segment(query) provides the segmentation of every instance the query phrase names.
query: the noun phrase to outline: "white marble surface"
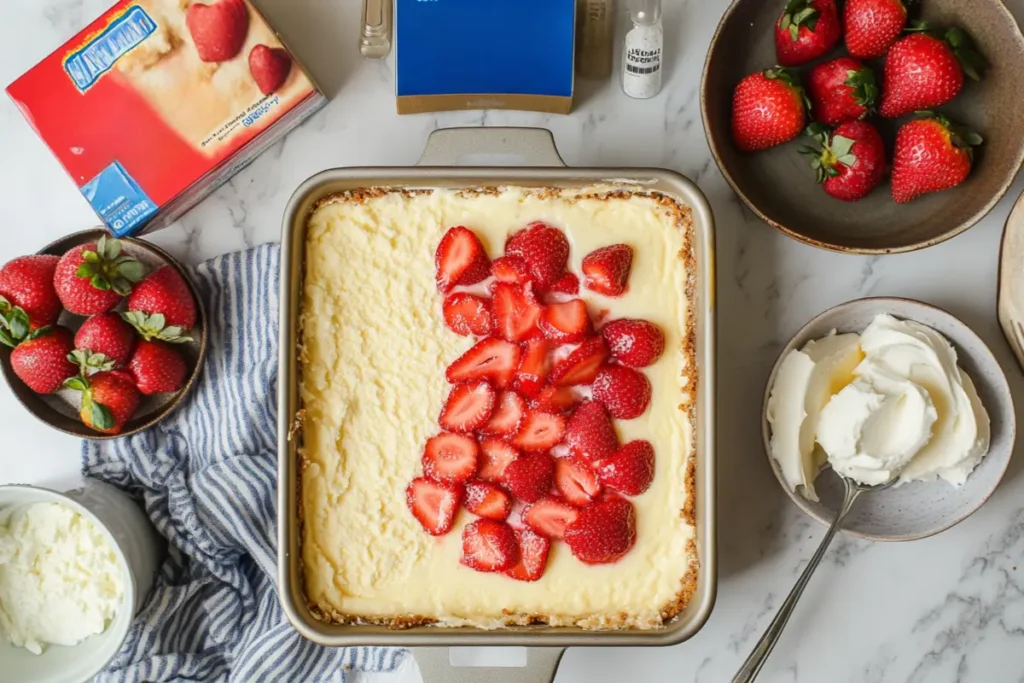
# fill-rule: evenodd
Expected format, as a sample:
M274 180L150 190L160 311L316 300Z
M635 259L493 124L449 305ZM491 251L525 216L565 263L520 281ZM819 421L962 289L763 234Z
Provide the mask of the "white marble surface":
M625 681L729 681L812 553L823 531L790 504L770 473L758 436L758 414L763 383L779 348L799 325L828 306L864 295L902 295L943 306L972 325L991 345L1007 371L1019 403L1024 403L1021 375L999 333L994 311L997 253L1003 220L1024 185L1021 181L984 222L953 241L919 253L879 258L841 256L805 247L771 231L740 206L710 158L700 119L697 86L710 34L726 6L725 0L666 1L667 70L664 91L652 101L629 101L615 83L579 85L581 105L568 117L509 112L477 112L401 117L395 116L391 62L362 61L355 47L359 3L354 0L257 0L332 95L333 102L175 225L152 238L189 263L278 238L284 203L300 181L325 167L363 165L407 165L415 162L430 129L455 125L528 125L550 127L568 164L582 166L660 166L679 171L698 181L713 205L718 223L720 473L719 534L721 567L718 604L707 626L690 642L666 649L569 649L557 678L558 683ZM760 679L767 683L1024 682L1024 478L1019 456L990 502L969 520L936 538L897 546L840 539L826 558ZM88 206L6 96L0 101L0 260L31 252L58 236L97 223ZM76 32L106 6L109 0L4 0L0 5L0 84L6 84ZM77 478L79 443L37 424L4 388L0 393L0 483L21 480L65 488ZM399 675L378 678L391 683L419 681L415 666L406 663Z

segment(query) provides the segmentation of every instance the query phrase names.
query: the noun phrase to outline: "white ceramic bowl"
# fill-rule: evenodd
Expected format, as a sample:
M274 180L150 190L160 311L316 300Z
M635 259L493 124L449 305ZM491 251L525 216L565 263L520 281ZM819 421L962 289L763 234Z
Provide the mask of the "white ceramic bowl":
M87 683L117 654L126 637L134 617L151 588L164 553L163 542L141 509L126 494L111 486L90 480L82 489L61 493L45 489L22 485L0 486L0 522L4 522L13 509L29 504L54 502L69 506L89 518L106 533L120 559L125 587L122 602L113 621L103 633L91 637L73 647L48 645L41 655L35 655L22 648L12 646L7 638L0 636L0 680L29 683Z
M963 322L941 309L915 300L881 297L850 301L825 311L805 325L783 349L768 379L762 410L762 432L765 450L772 469L783 488L798 506L822 524L830 525L843 499L843 486L840 478L826 467L814 485L821 502L810 501L787 487L777 462L770 455L771 429L767 419L767 403L782 359L792 350L802 348L808 341L822 338L835 329L840 333L863 331L878 313L887 313L897 318L915 321L933 328L951 342L957 353L959 364L974 382L991 421L991 442L989 452L961 488L956 488L944 481L914 482L862 496L844 522L843 531L851 535L874 540L903 541L919 539L944 531L967 518L987 501L1001 480L1013 451L1016 425L1012 396L1002 368L984 342Z

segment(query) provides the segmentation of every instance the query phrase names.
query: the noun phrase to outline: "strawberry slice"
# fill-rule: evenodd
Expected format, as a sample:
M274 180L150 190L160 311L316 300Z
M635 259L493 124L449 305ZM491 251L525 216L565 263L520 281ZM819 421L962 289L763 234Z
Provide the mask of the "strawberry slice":
M510 496L497 485L484 481L471 481L465 485L464 505L468 511L478 516L503 522L510 515L512 504Z
M592 502L602 490L602 486L597 474L589 463L577 457L564 457L556 459L555 467L554 482L555 489L571 504L577 507L584 507Z
M565 420L561 415L544 413L535 410L528 412L522 420L518 430L512 440L513 445L525 451L534 452L547 450L558 444L562 439L566 426Z
M504 388L512 379L519 364L520 356L519 346L500 339L488 338L477 343L447 368L446 377L449 384L483 379L488 380L497 388Z
M526 525L535 532L548 538L563 538L569 525L576 521L580 512L565 501L557 497L546 497L529 506L523 512L523 520Z
M496 399L495 390L486 382L480 381L457 384L453 387L446 401L439 418L439 425L444 429L451 432L469 433L486 424L494 411Z
M582 264L586 287L592 291L609 296L616 297L624 293L630 272L633 258L633 249L626 244L617 244L595 250L583 259Z
M574 273L566 272L559 280L552 285L549 291L555 293L560 293L574 295L578 294L580 286L579 278Z
M572 552L578 559L587 564L605 564L615 562L627 553L634 545L636 538L636 524L634 507L628 501L617 496L606 496L580 511L577 518L566 527L564 537Z
M451 529L463 494L462 487L458 485L438 483L422 476L413 480L406 490L406 501L411 512L428 533L435 536L446 534Z
M655 362L663 353L665 346L665 337L661 329L648 321L636 319L620 319L609 322L600 332L606 341L612 356L622 364L636 368L648 366Z
M645 412L651 400L652 388L650 382L643 373L631 368L619 365L607 365L599 371L593 382L593 398L605 405L612 417L625 420L636 418Z
M542 389L550 368L548 353L550 345L543 337L527 340L523 345L522 358L512 385L522 394L528 397L536 397Z
M481 433L489 435L510 435L515 433L526 410L526 401L513 390L506 390L498 397L497 404L492 415L485 425L479 429Z
M502 439L495 437L487 437L480 442L479 470L477 475L481 480L500 483L505 481L504 473L508 465L519 456L519 451Z
M530 408L542 412L557 414L567 413L574 409L580 402L579 398L571 387L559 387L547 385L536 398L530 402Z
M443 314L447 327L457 334L464 336L486 336L490 334L493 327L493 316L491 310L491 303L489 299L462 292L449 294L443 304Z
M653 447L647 440L636 440L626 444L611 456L595 463L596 473L603 484L626 495L635 496L644 493L654 480L655 455ZM556 487L558 469L556 465Z
M505 255L519 257L525 262L535 285L542 290L547 290L560 279L565 270L569 255L570 245L564 234L558 229L540 222L535 222L510 236L505 243Z
M460 484L470 479L476 474L479 448L473 439L459 434L442 433L428 439L422 458L422 464L425 476L437 482L449 484L454 483Z
M573 299L565 302L548 304L538 320L538 326L545 337L559 344L567 344L579 342L592 332L591 322L588 315L586 303L580 299Z
M498 281L507 283L520 284L524 284L530 281L530 277L529 270L525 261L519 257L511 256L505 256L497 259L492 263L492 273Z
M485 279L490 273L490 262L483 247L475 233L464 227L460 226L450 228L441 239L435 254L436 280L439 291L446 294L457 285L472 285Z
M540 579L545 571L551 544L549 540L526 527L517 531L517 538L520 554L520 560L513 568L506 571L506 575L516 580L530 582Z
M619 441L610 417L602 404L595 401L585 401L575 410L566 427L565 441L573 454L591 462L611 456L619 447Z
M592 383L608 356L608 348L602 337L592 337L584 342L556 365L550 376L552 384L559 386L583 385Z
M495 332L507 341L514 342L522 341L537 333L537 323L542 312L542 307L535 299L529 286L497 282L493 289L493 313L495 321Z
M509 463L504 472L506 486L513 495L527 503L534 503L549 493L552 485L554 468L554 460L548 453L527 453Z
M512 528L503 522L487 519L479 519L463 527L463 550L461 564L481 572L503 572L515 566L519 560L519 549L516 536Z

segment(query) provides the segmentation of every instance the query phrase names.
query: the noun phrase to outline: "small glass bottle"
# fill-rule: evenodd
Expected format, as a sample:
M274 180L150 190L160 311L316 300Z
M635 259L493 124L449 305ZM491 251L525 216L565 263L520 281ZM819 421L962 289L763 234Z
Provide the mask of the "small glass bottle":
M660 0L630 0L630 15L633 25L632 29L626 34L623 55L622 87L625 94L633 98L644 99L654 97L660 91L662 82L662 63L663 31Z

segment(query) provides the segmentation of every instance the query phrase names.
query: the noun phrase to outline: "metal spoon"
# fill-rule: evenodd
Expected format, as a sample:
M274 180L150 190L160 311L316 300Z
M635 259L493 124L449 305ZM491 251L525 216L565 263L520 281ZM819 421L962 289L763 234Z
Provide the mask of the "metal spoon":
M731 683L752 683L760 671L781 635L803 592L810 579L855 502L862 493L879 491L889 488L896 482L896 478L885 483L873 486L865 486L847 477L839 475L844 485L844 500L833 522L821 542L817 550L769 626L733 679Z

